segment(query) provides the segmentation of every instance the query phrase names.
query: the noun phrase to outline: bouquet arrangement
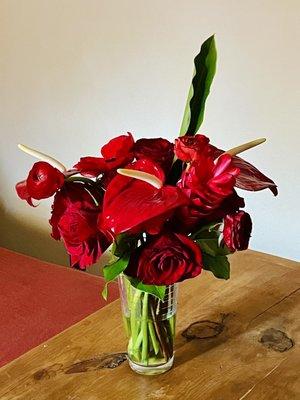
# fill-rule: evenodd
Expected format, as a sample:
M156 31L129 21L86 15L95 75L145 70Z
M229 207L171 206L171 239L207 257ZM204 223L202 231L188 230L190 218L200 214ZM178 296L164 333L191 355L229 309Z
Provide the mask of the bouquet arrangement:
M108 284L122 273L121 285L125 323L129 338L128 354L131 362L142 368L151 366L160 367L172 362L173 350L173 340L175 328L175 311L174 298L176 291L175 284L186 279L196 277L204 269L210 271L218 278L229 279L230 269L227 255L236 251L247 249L252 227L250 215L243 210L245 204L235 188L256 191L268 188L276 195L277 191L276 184L252 165L236 155L264 141L259 139L226 151L216 148L205 135L197 134L203 119L205 103L216 69L216 53L214 36L204 42L194 61L195 69L179 136L174 143L164 138L135 139L130 132L114 138L102 147L99 156L83 157L70 169L51 157L22 145L21 149L42 160L34 164L27 178L16 185L17 195L34 207L34 201L54 196L50 221L53 239L62 240L70 257L71 266L83 269L97 262L104 252L111 254L111 262L103 268L103 274ZM107 297L107 284L102 294Z

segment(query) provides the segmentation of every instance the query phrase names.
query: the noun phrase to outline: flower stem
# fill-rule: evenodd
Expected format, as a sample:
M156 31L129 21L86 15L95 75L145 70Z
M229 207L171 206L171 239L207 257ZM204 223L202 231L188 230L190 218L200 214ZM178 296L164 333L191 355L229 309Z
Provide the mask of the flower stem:
M132 338L132 344L133 354L135 358L139 359L139 353L138 348L136 351L136 342L138 337L139 321L137 318L137 309L139 302L141 294L141 291L137 290L134 294L131 304L130 317L131 332Z
M153 323L152 321L148 321L148 327L151 341L154 351L156 355L159 353L159 343L156 337L156 335Z
M142 343L142 362L147 364L148 360L148 293L145 292L143 298L142 319L141 326L142 338L143 336Z

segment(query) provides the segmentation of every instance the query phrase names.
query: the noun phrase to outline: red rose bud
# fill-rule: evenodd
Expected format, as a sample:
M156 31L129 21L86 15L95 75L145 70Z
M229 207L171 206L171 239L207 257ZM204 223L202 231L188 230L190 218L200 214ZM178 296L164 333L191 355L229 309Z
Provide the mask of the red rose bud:
M52 228L52 237L57 240L62 239L71 258L71 265L84 269L88 266L95 263L111 242L111 237L108 232L99 230L97 226L97 220L100 214L100 207L96 205L94 199L100 200L99 192L90 187L86 188L85 184L68 182L63 187L55 196L52 208L52 215L50 221Z
M209 140L206 136L198 134L194 136L186 136L180 137L175 140L175 148L174 150L177 157L181 160L188 163L197 159L205 154L208 154L209 150Z
M246 250L248 247L250 237L252 229L252 223L250 215L243 211L241 211L235 214L226 215L224 219L223 240L227 247L233 252L237 250Z
M136 277L145 284L154 285L168 285L185 280L185 279L192 278L200 274L202 269L202 257L200 248L190 239L187 236L169 232L155 238L135 253L130 261L130 263L125 272L130 276Z
M127 135L121 135L117 137L112 139L106 144L102 147L101 151L102 157L82 157L78 163L74 165L74 168L78 170L83 176L92 177L97 177L102 174L107 174L111 175L110 173L120 167L125 165L133 160L134 156L133 152L134 140L132 135L129 131Z
M135 143L134 148L134 154L136 159L149 159L149 160L159 164L167 174L170 170L173 162L174 156L174 145L167 140L162 138L155 138L151 139L140 139Z
M37 200L44 199L50 197L62 187L64 183L65 177L63 173L46 162L40 161L35 163L30 171L26 181L19 182L16 186L17 193L21 199L25 199L28 203L32 205L32 198Z

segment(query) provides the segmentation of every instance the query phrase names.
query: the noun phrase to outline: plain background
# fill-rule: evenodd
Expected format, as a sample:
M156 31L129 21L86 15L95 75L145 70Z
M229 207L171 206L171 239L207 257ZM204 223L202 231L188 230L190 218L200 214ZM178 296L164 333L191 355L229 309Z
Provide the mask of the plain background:
M34 160L17 150L17 143L24 143L54 156L70 167L83 155L97 155L101 146L110 138L130 130L136 138L162 136L173 140L178 134L193 67L193 59L205 39L215 32L218 52L217 74L207 103L205 119L201 132L209 136L215 145L226 149L258 137L268 137L268 142L243 156L276 181L279 187L279 195L276 199L269 190L255 193L244 192L248 210L252 215L254 227L251 248L293 259L300 259L299 226L299 125L299 71L300 63L299 28L300 2L296 0L246 0L242 1L224 0L146 1L130 0L0 0L0 95L1 163L0 167L1 189L1 245L47 260L67 264L67 258L61 244L51 239L49 233L50 200L44 201L34 210L16 197L13 184L25 178Z

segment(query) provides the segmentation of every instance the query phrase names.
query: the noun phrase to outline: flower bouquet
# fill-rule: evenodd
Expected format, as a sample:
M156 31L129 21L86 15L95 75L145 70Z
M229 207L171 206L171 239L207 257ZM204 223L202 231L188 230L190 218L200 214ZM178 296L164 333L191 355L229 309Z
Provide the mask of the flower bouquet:
M133 371L146 374L159 374L171 368L173 361L173 346L175 331L177 284L185 279L197 277L203 269L210 271L216 278L229 279L230 267L227 255L236 251L247 249L252 227L251 217L244 210L244 200L234 188L256 191L268 188L276 195L277 191L276 184L252 165L236 155L263 142L266 139L259 139L226 151L213 146L207 137L197 133L203 120L205 104L216 69L216 49L213 35L204 42L194 61L195 67L179 137L173 143L163 138L139 139L135 141L131 133L115 137L101 148L101 155L84 157L70 169L51 157L22 145L21 149L41 160L34 164L26 180L18 183L15 188L19 197L34 206L34 201L54 196L50 221L53 239L62 240L70 257L71 267L84 269L109 255L111 260L102 268L106 284L102 294L106 298L108 294L108 284L118 277L125 328L128 336L128 358Z

